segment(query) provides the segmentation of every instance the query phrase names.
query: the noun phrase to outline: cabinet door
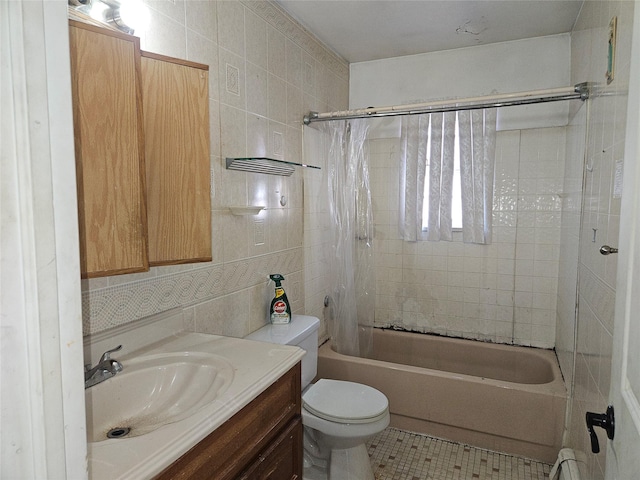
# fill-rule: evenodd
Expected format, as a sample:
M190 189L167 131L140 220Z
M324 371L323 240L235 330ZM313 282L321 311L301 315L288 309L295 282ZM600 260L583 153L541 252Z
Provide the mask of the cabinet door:
M246 470L240 476L238 480L298 480L302 479L302 471L303 467L302 458L302 438L303 426L300 418L297 418L281 433L265 451L261 453L256 461Z
M141 98L139 40L134 37L71 21L70 26L70 41L75 147L77 174L81 268L83 277L93 277L148 270L144 181L144 155L142 118L140 114Z
M208 67L142 51L143 107L144 114L149 241L149 257L151 265L175 264L211 260L212 255L211 242L210 157L209 132Z

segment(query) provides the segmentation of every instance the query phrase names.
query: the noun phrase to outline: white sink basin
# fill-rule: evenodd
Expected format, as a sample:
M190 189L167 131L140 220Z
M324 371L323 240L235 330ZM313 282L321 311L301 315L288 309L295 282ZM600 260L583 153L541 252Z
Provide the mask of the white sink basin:
M229 388L234 376L234 369L226 359L213 354L197 352L178 352L143 356L122 362L124 369L112 378L85 390L87 429L87 438L89 442L100 442L115 438L128 438L147 434L165 425L182 420L192 415L221 395ZM106 436L112 431L112 437Z
M125 368L108 380L85 390L86 399L88 440L87 447L89 480L122 480L154 478L174 462L232 417L302 359L304 352L297 347L264 343L229 337L184 331L185 319L182 310L177 309L85 337L85 363L93 361L116 344L124 347L114 356ZM132 432L120 439L105 439L106 433L116 427L132 427Z

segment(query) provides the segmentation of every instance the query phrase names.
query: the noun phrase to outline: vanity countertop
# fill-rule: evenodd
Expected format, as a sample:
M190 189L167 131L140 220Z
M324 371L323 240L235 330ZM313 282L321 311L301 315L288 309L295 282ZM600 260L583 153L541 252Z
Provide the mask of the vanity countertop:
M123 350L123 355L118 358L126 370L127 359L149 355L182 352L191 352L213 354L227 360L233 366L233 379L227 390L190 417L161 427L144 435L88 443L89 475L91 479L149 479L160 473L214 430L238 412L301 360L305 352L298 347L257 342L242 339L197 333L173 332L170 336L154 341L135 350Z

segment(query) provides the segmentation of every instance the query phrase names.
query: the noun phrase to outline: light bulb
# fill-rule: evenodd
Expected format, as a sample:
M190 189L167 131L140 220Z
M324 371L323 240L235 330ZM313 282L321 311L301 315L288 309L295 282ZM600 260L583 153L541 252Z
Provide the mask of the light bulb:
M149 21L149 13L147 8L141 0L122 0L119 12L121 21L133 30L139 33L143 31L148 27Z
M94 19L99 21L104 22L105 12L109 7L104 3L100 1L92 1L90 9L88 13Z

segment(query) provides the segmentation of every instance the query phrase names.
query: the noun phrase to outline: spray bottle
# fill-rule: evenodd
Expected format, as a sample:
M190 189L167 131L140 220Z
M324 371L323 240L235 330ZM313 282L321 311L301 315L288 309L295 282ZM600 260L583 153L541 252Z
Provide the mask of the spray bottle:
M292 317L290 304L284 290L280 284L285 279L281 274L272 274L268 277L275 282L275 296L272 301L270 307L270 320L272 324L287 324L291 322L291 317Z

